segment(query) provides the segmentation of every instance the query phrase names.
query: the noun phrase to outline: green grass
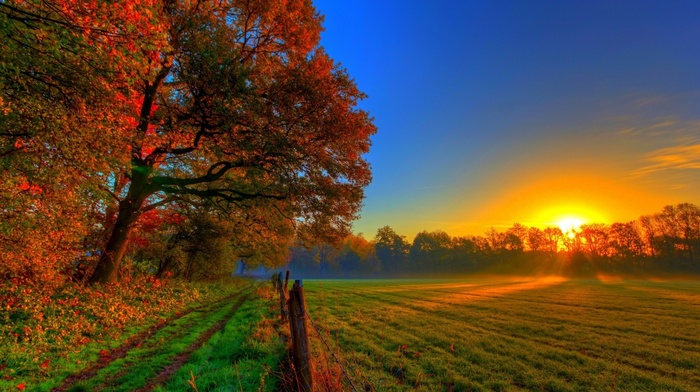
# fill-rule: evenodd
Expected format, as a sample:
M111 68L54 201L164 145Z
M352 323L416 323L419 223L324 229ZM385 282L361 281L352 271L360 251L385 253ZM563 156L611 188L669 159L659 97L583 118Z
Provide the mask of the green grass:
M233 315L231 322L237 320L236 313L232 313L232 306L245 294L241 293L238 297L228 301L219 302L192 312L180 318L158 331L139 347L130 350L126 356L115 360L90 379L80 383L68 391L107 389L111 391L132 391L144 386L148 380L154 377L180 353L184 351L196 341L197 337L219 321L226 320Z
M73 386L69 391L133 391L150 384L154 386L154 391L193 391L195 387L200 391L276 391L279 378L279 365L285 354L285 346L280 342L275 326L277 307L272 292L266 283L254 289L248 289L232 300L213 304L178 319L160 330L139 347L133 348L125 357L115 360L92 377ZM221 321L225 322L223 328L203 341L175 373L170 375L161 383L154 382L161 371L172 363L177 356L188 350L202 334Z
M433 390L476 391L488 390L605 391L697 391L700 387L700 283L570 281L555 279L508 281L470 279L459 281L409 281L403 280L305 281L307 303L311 316L340 352L358 389L373 387L378 391ZM313 343L315 350L321 351L317 337Z
M0 285L0 297L9 298L14 302L0 313L0 391L24 389L34 391L47 391L61 384L63 379L88 367L98 360L101 350L108 350L119 346L131 337L177 312L212 302L239 290L248 283L237 279L225 279L215 282L197 283L165 282L141 280L118 285L94 286L86 287L69 283L51 291L41 291L31 286L13 286L7 283Z
M280 341L274 326L278 310L271 291L261 288L253 299L247 301L221 331L215 335L203 346L192 355L187 363L165 384L155 389L155 391L193 391L192 387L189 383L194 378L193 382L199 391L275 391L278 384L278 367L285 354L285 347Z

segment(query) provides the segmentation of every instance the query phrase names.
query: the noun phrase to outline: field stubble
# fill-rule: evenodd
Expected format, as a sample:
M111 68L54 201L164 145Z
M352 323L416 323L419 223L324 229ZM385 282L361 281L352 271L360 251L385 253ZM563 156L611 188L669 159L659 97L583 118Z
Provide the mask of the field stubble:
M309 311L322 331L342 354L350 375L364 389L383 391L419 390L423 391L444 390L458 391L487 390L604 391L699 391L700 385L700 284L696 282L576 281L552 277L548 278L500 280L472 279L457 281L358 280L305 281Z

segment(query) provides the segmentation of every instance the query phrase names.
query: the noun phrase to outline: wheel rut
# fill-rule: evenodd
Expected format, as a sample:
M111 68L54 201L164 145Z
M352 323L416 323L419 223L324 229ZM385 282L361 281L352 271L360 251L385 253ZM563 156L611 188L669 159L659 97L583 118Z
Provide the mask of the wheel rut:
M228 322L248 298L249 293L240 297L223 319L217 322L211 327L199 335L195 341L173 359L170 364L164 368L154 377L148 380L145 386L135 391L138 392L149 392L153 390L155 386L165 383L168 379L178 371L182 366L186 364L192 354L206 343L214 334L223 329Z
M177 359L186 352L195 344L201 340L206 334L210 333L199 345L197 348L206 342L213 334L222 329L225 324L233 315L238 308L243 304L250 294L244 294L251 286L247 286L227 296L212 302L177 313L170 317L131 337L121 345L113 349L105 350L104 355L101 355L98 362L79 372L66 378L60 386L52 389L52 392L63 392L67 390L77 383L95 377L99 371L105 368L115 361L122 358L126 357L130 351L143 345L149 343L149 339L159 331L193 312L203 312L204 317L220 309L221 303L229 301L238 297L238 299L231 309L222 320L218 321L209 329L202 333L193 344L175 358ZM118 378L119 374L109 377L109 380L114 380ZM105 385L101 385L98 389L102 389L109 386ZM196 348L186 356L191 355Z

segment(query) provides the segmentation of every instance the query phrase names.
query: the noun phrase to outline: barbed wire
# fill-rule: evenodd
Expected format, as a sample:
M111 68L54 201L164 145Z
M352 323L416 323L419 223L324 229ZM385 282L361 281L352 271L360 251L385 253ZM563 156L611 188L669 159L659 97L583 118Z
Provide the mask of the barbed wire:
M343 374L350 384L354 392L358 392L358 390L344 367L321 333L308 312L308 310L305 315L310 322L320 339L326 347L328 351L332 356L340 368Z

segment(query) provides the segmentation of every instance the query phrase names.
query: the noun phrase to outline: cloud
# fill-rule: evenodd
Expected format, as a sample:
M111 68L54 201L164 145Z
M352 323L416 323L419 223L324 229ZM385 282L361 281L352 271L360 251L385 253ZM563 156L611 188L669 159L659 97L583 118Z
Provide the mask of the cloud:
M613 133L627 137L643 137L647 138L651 137L660 138L686 133L688 131L687 126L688 124L683 123L671 117L662 117L648 124L633 126L629 126L619 129Z
M658 149L648 154L645 160L646 164L632 173L638 175L644 175L667 170L700 170L700 142L696 142L691 144L672 146Z
M660 95L655 96L650 96L642 97L632 100L629 104L632 110L639 110L644 109L650 106L655 106L663 104L668 102L672 99L670 96Z

